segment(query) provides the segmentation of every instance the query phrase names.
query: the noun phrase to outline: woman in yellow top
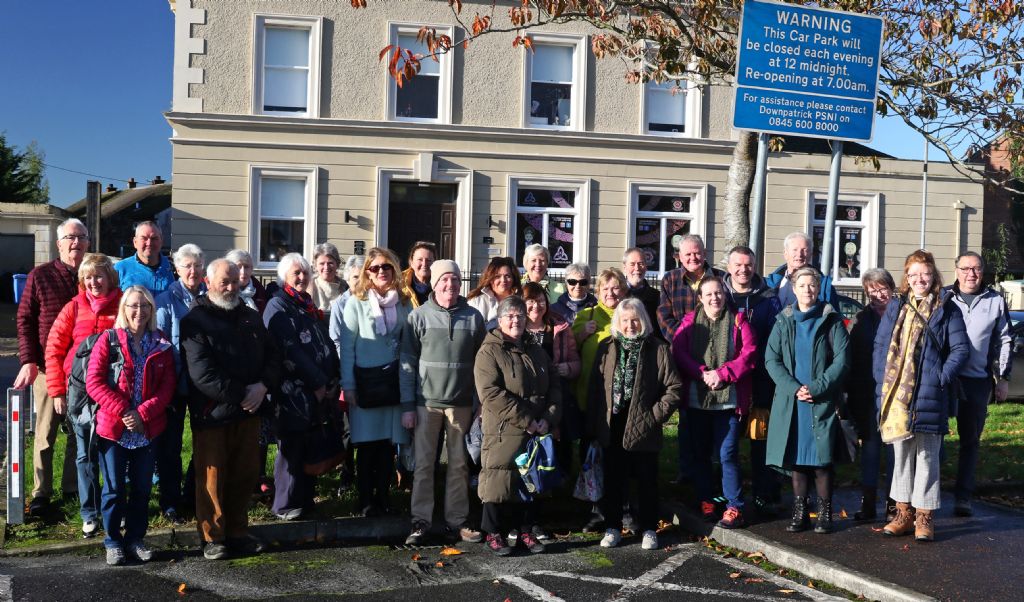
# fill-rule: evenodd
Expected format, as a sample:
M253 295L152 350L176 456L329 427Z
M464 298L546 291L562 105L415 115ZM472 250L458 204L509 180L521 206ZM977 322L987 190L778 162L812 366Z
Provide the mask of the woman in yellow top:
M609 268L598 274L596 295L598 300L597 306L578 311L572 326L572 330L575 337L581 360L581 372L573 387L577 402L582 410L586 410L587 402L586 395L599 343L611 335L612 315L619 302L624 299L628 290L628 286L625 276L619 269Z

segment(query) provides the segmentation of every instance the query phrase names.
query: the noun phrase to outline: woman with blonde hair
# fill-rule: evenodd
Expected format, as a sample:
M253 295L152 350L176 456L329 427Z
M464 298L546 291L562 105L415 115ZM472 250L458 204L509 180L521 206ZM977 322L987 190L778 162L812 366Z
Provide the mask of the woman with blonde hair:
M958 373L969 354L970 347L962 314L949 291L943 292L941 279L932 254L919 249L907 257L899 295L890 301L875 336L873 368L879 407L878 421L882 442L892 444L895 458L890 495L896 502L896 517L883 528L884 535L899 536L914 532L917 541L931 541L934 537L933 512L940 507L940 456L944 434L948 433L948 417L955 412L957 400L954 392Z
M398 391L398 358L403 328L412 309L408 295L403 291L398 258L390 249L376 247L369 249L352 297L346 302L340 336L341 385L348 406L352 442L356 447L356 476L360 507L364 516L372 516L390 512L388 493L394 469L394 445L408 445L416 414L413 402L402 403Z

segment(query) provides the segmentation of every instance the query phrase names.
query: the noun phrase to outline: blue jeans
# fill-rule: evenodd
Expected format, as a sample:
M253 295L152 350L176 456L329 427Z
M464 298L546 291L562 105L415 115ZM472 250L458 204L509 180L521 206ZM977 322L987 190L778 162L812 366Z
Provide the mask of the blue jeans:
M728 501L728 506L740 509L744 506L742 495L738 448L741 418L734 410L704 410L689 408L687 412L691 440L693 445L695 487L700 500L709 501L713 498L711 454L717 454L721 462L723 495Z
M158 484L159 490L159 504L161 511L166 512L170 510L179 511L183 494L182 485L182 440L184 428L185 411L183 407L168 408L167 415L167 424L161 436L154 442L156 458L156 466L159 476Z
M154 444L135 449L126 449L116 442L99 438L98 445L100 466L103 478L101 510L106 534L103 545L108 548L122 546L126 543L140 542L146 534L148 523L148 505L156 456ZM122 537L120 525L123 517L125 521L125 531Z
M80 515L83 522L98 519L100 514L100 493L98 447L97 443L99 437L92 432L93 426L74 424L73 428L76 444L76 463L78 486L78 493L80 504Z
M886 468L882 490L883 495L888 497L894 468L894 453L892 444L883 444L876 422L875 428L868 432L861 435L869 438L862 439L861 462L862 486L866 489L877 489L880 475L880 464L884 448Z
M960 399L957 417L957 429L960 439L960 448L955 491L956 501L970 501L975 489L975 475L981 437L987 417L988 405L993 394L993 383L991 378L976 378L960 377L965 399Z

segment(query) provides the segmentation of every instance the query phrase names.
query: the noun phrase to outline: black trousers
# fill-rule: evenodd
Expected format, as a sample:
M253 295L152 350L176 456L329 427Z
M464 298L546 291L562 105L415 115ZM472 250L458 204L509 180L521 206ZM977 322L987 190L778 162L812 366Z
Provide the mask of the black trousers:
M599 504L608 529L622 529L623 508L630 478L635 479L637 486L637 521L641 531L656 530L658 515L658 453L626 451L621 448L621 436L604 450L604 494Z
M535 515L536 508L534 502L508 502L500 503L484 502L482 506L482 517L481 526L485 533L505 535L511 530L521 533L527 533L531 532L536 522Z
M388 494L394 469L394 447L390 440L379 440L356 445L356 474L360 508L366 509L369 505L385 511L390 509Z

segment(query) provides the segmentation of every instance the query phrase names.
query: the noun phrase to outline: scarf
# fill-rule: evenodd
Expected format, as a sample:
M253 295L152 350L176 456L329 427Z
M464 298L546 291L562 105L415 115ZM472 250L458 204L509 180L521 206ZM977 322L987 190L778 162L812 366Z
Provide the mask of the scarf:
M626 337L620 334L615 339L618 352L618 356L613 373L612 386L613 399L612 414L619 414L631 399L636 377L636 371L640 354L640 350L645 337Z
M337 279L333 282L328 282L320 278L315 278L313 282L315 288L318 293L317 298L313 301L319 304L319 308L323 311L329 311L330 305L341 293L341 279Z
M106 296L98 297L93 295L86 290L85 292L86 298L93 313L98 314L106 307L111 299L110 290Z
M323 320L323 311L316 307L309 293L298 291L289 285L284 283L282 290L299 305L302 310L318 320Z
M372 288L368 293L367 298L370 305L370 315L374 322L374 326L376 333L380 336L386 335L388 331L389 321L392 326L396 321L396 306L399 300L398 292L394 289L390 289L383 297Z
M238 294L245 305L252 309L256 310L257 309L254 297L256 293L256 289L251 278L249 282L245 287L240 289Z
M733 352L733 342L730 336L731 327L735 320L735 314L726 307L716 321L712 320L701 305L696 312L690 347L691 357L701 359L703 365L710 370L717 369L730 359ZM702 379L697 379L695 383L697 394L697 399L702 409L714 409L714 407L729 404L733 386L729 384L719 389L712 390L707 387Z
M923 337L927 322L938 300L930 295L920 301L910 296L900 309L888 348L881 392L880 432L884 443L892 443L908 439L914 435L910 430L910 406L918 380L917 368L923 347Z

